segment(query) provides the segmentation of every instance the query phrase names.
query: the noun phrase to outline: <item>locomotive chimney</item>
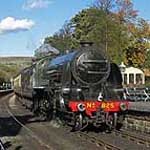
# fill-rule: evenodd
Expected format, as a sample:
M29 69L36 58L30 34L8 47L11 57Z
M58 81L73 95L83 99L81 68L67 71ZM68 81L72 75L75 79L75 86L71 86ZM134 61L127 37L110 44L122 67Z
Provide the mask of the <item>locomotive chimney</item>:
M93 42L89 41L80 41L81 48L82 47L88 47L93 45Z

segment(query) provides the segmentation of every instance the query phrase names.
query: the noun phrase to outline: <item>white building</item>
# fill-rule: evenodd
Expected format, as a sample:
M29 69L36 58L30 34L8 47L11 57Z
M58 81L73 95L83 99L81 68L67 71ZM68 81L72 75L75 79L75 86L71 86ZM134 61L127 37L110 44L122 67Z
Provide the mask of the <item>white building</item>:
M133 67L126 67L123 62L122 62L120 66L121 74L122 72L123 84L126 85L140 85L145 84L145 76L143 71L137 68Z

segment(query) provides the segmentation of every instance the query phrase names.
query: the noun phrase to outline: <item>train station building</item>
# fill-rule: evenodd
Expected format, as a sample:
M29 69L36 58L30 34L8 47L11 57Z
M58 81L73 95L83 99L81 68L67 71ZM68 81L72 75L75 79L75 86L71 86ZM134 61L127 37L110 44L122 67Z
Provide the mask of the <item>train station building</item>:
M141 69L133 67L127 67L122 61L121 65L119 65L122 75L123 81L123 85L127 86L140 85L144 85L145 83L145 75L143 71Z

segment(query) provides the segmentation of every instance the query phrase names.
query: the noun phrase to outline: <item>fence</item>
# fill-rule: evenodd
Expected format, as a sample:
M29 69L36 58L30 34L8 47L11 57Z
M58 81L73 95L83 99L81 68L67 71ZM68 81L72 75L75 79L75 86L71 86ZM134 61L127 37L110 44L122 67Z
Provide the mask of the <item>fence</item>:
M146 88L133 87L131 88L124 88L124 94L125 98L131 101L146 101L144 102L150 101L150 88L144 87Z

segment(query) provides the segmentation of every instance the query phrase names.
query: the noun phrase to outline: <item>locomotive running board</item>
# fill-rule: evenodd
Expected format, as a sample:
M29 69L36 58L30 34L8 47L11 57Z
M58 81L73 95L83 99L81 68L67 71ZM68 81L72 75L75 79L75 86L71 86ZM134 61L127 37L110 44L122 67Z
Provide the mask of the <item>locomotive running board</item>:
M85 60L87 61L83 61L83 63L107 63L109 61L107 60Z
M87 71L88 74L107 74L107 72L101 72L91 71Z

